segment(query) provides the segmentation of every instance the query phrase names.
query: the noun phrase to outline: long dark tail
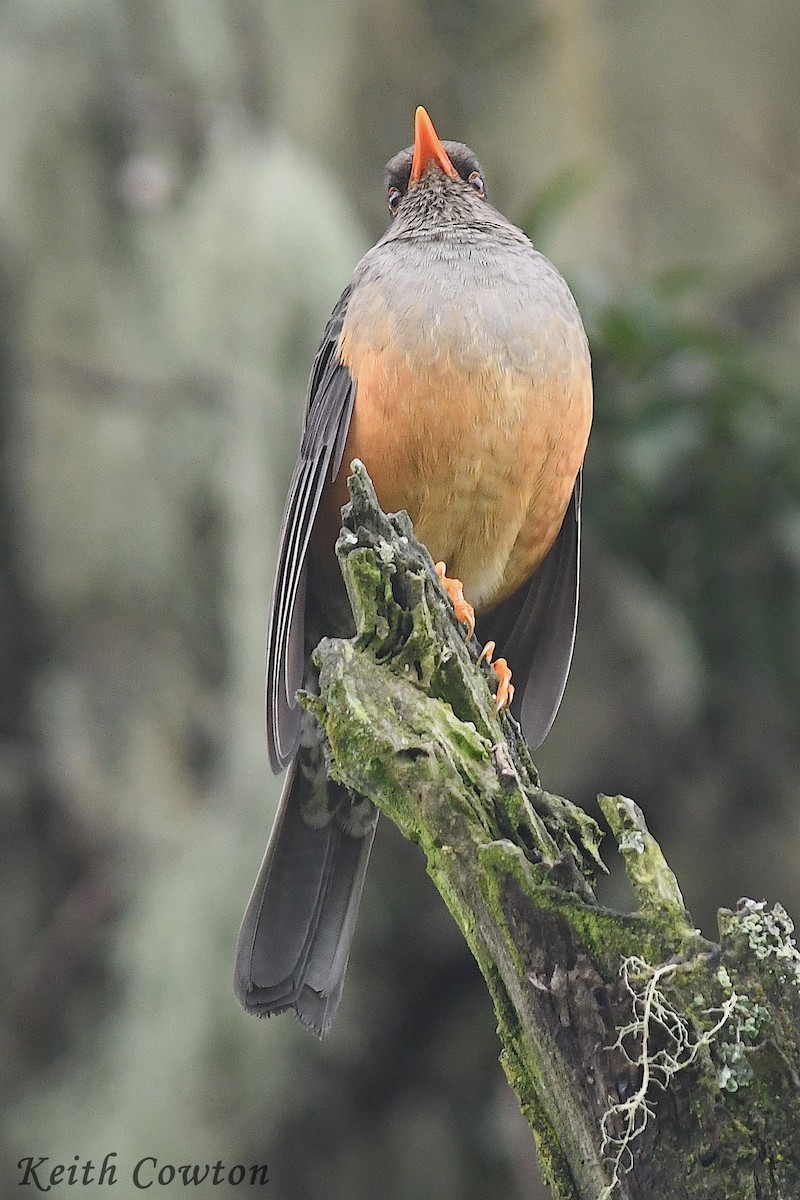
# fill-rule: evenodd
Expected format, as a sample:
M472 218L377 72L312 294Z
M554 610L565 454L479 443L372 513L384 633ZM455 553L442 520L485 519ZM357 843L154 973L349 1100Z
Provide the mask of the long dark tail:
M303 746L290 768L267 849L242 923L237 946L235 984L236 996L247 1011L263 1017L292 1008L304 1024L321 1036L328 1030L339 1005L365 875L377 822L377 810L368 801L354 799L339 785L327 779L318 749Z

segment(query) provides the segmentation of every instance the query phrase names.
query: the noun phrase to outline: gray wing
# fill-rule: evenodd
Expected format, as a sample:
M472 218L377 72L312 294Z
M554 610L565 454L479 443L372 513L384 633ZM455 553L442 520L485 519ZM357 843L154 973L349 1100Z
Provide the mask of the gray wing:
M511 706L531 747L536 748L543 741L555 718L564 692L572 658L577 618L580 554L580 514L582 475L580 471L558 536L546 557L527 583L478 622L482 640L494 639L500 653L506 657L513 671L515 695Z
M293 472L282 521L267 638L266 665L266 719L269 756L273 770L278 773L295 754L299 740L301 714L294 696L302 685L304 648L305 566L310 536L325 483L334 480L339 472L353 408L356 387L348 370L338 359L338 343L350 290L348 286L334 308L312 368L307 398L305 423L298 461Z

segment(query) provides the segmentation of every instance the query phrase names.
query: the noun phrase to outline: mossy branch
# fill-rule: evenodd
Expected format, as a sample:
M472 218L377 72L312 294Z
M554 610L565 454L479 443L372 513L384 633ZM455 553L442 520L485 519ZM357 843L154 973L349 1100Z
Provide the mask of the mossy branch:
M383 515L363 465L355 462L338 552L358 631L353 640L327 639L319 645L320 697L307 699L326 731L332 774L354 791L369 796L426 854L428 870L477 959L495 1006L503 1065L538 1142L543 1170L557 1200L598 1200L603 1197L709 1200L725 1197L795 1200L800 1193L800 960L786 913L747 901L720 916L721 944L710 944L692 925L675 878L635 803L622 797L600 797L639 903L639 912L627 915L600 906L592 892L602 834L594 820L568 801L545 791L513 719L493 712L493 674L457 625L425 548L416 540L407 514Z

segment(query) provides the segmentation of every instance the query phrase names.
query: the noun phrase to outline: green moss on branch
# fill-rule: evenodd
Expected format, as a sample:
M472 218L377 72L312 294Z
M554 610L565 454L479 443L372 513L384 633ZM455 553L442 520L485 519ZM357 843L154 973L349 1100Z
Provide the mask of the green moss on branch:
M425 852L427 868L478 961L495 1008L504 1068L539 1144L543 1167L557 1200L597 1200L602 1195L708 1200L729 1196L794 1200L800 1193L800 1067L796 1031L800 1017L800 961L786 914L744 902L737 913L721 913L722 944L707 943L693 927L676 880L636 805L622 797L600 798L640 904L639 913L617 913L598 904L593 891L602 834L592 818L565 799L545 792L514 720L494 713L491 673L455 621L426 550L416 540L406 514L383 515L362 464L355 463L337 551L357 624L354 640L324 640L317 649L321 696L307 699L326 732L332 774L353 791L368 796ZM625 1142L625 1122L633 1111L636 1136Z

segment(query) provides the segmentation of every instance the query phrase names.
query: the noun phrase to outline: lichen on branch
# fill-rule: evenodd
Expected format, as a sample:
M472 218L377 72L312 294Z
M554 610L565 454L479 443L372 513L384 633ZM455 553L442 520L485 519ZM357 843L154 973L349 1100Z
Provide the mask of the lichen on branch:
M800 1018L800 961L785 912L744 901L736 912L720 912L721 943L704 940L686 910L679 885L636 804L622 796L599 798L640 905L638 913L616 913L597 902L593 884L602 867L599 825L580 808L544 789L514 719L494 712L494 674L455 620L426 549L417 541L407 514L382 514L363 464L355 462L337 550L357 627L354 639L325 639L317 649L321 694L304 698L325 730L330 773L354 792L367 796L424 850L429 871L481 968L495 1009L504 1067L537 1140L543 1170L557 1200L596 1200L613 1192L624 1200L717 1200L721 1196L794 1200L800 1193L800 1062L796 1032Z

